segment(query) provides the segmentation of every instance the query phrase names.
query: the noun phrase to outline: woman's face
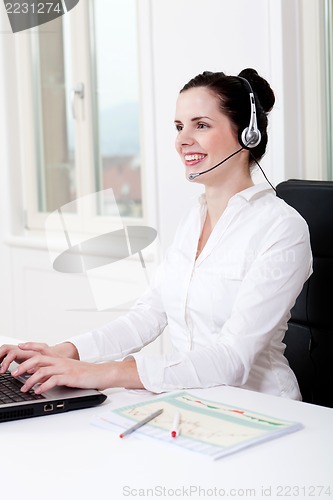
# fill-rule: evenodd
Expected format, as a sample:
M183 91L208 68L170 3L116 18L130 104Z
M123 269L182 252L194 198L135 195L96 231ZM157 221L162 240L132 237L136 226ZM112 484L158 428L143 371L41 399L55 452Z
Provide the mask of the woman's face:
M212 167L240 148L237 136L228 117L221 112L219 108L219 99L211 91L204 87L197 87L186 90L179 94L176 106L175 124L177 130L176 149L182 160L186 169L185 173L187 178L190 173L200 172ZM197 178L199 181L204 183L214 176L221 175L222 169L225 173L237 159L237 155L218 168Z

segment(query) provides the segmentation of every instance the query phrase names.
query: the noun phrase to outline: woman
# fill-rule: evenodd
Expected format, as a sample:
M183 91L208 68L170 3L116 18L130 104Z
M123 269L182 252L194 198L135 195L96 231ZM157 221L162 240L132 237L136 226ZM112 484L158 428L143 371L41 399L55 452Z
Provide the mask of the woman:
M111 387L142 388L155 392L220 385L231 385L300 400L300 394L296 379L285 358L283 339L292 306L311 272L311 254L307 224L298 213L277 197L268 183L254 184L251 175L252 162L258 162L265 152L267 141L267 115L274 103L274 95L268 83L252 69L246 69L236 76L207 72L197 76L182 89L177 100L175 122L177 131L176 148L185 166L186 177L204 185L204 192L198 203L180 224L173 244L166 254L155 283L126 315L97 330L89 332L52 347L37 343L28 343L18 346L3 346L0 350L3 372L14 359L21 363L12 375L16 376L26 371L33 373L22 390L26 391L39 382L36 392L40 393L56 385L103 389ZM151 355L139 351L160 335L168 323L174 351L163 355Z

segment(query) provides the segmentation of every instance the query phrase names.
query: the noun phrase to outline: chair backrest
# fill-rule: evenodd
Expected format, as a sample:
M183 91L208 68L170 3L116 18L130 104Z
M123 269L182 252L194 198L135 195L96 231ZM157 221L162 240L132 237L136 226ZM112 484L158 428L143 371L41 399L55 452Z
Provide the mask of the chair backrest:
M285 338L286 348L285 354L298 380L304 401L329 407L333 407L333 182L327 181L295 180L289 180L279 184L276 189L277 195L298 211L308 223L313 257L313 273L304 286L291 312L291 316Z

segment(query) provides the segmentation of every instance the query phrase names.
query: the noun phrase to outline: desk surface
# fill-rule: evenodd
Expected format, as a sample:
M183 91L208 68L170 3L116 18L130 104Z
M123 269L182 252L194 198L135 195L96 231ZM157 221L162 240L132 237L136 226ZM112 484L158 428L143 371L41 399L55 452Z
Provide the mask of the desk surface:
M247 391L242 389L223 386L209 389L191 391L198 396L240 406L289 420L302 422L304 430L246 449L217 461L181 449L170 447L162 443L138 440L134 434L122 440L117 433L99 428L91 425L92 417L102 414L117 406L140 402L152 396L145 391L108 390L108 400L97 408L82 410L56 415L51 415L0 424L1 442L1 493L3 498L31 500L76 499L84 500L93 498L119 500L123 498L173 498L182 497L195 499L228 497L245 498L269 498L326 499L333 498L333 409L326 408ZM9 340L0 336L0 344Z

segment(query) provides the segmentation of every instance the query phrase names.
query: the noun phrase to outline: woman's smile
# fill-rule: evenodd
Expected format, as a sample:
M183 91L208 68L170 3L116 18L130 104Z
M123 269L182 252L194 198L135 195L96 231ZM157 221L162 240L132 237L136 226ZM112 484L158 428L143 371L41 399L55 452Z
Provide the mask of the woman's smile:
M186 166L190 166L192 167L198 164L204 160L207 156L206 154L198 153L194 152L196 153L188 153L184 154L184 162Z

